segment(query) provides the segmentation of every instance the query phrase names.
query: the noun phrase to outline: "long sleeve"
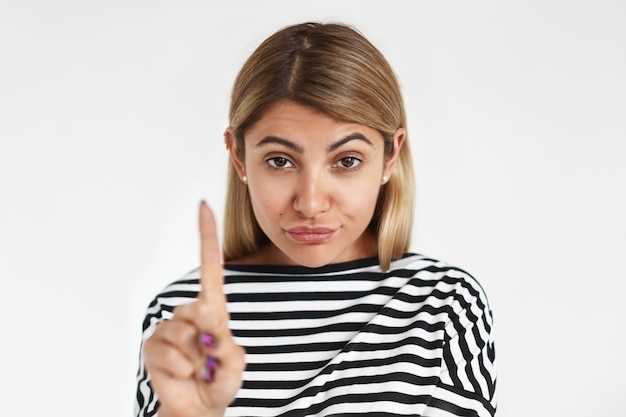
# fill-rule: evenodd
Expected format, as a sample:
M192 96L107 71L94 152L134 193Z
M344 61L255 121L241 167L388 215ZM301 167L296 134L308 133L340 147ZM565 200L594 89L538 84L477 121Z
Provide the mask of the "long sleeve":
M159 404L158 399L151 385L150 376L144 364L143 355L143 344L154 332L158 324L163 321L169 319L173 316L173 310L176 306L192 302L196 298L199 287L198 280L193 280L191 285L186 281L179 281L172 284L165 288L150 304L146 311L146 315L142 324L142 340L139 353L139 364L136 378L137 382L137 386L134 409L134 413L136 417L151 417L156 416Z
M230 327L237 342L247 350L243 386L226 412L228 417L284 417L346 415L413 416L449 417L456 416L494 416L496 407L495 352L491 311L485 293L477 281L465 271L421 255L409 254L393 262L391 270L382 272L375 258L316 268L293 266L230 266L225 269L225 286L230 316ZM199 271L194 271L164 289L149 306L143 325L143 341L151 336L159 322L171 318L174 307L194 300L199 289ZM158 399L152 388L140 354L135 411L137 417L154 416L158 409Z
M459 285L451 308L450 320L445 329L442 367L439 381L424 416L436 417L463 416L494 416L496 409L496 383L495 350L492 313L486 301L486 297L479 286Z

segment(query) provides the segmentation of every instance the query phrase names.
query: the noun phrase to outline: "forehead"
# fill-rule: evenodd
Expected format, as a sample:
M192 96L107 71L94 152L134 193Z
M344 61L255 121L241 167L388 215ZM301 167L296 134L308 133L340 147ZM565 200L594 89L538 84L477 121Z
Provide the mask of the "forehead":
M382 139L382 135L376 130L360 123L338 121L329 115L314 108L290 101L283 100L270 107L263 115L250 129L245 136L255 141L261 140L268 135L280 136L292 140L306 140L311 139L332 141L349 134L361 133L373 142L378 138Z

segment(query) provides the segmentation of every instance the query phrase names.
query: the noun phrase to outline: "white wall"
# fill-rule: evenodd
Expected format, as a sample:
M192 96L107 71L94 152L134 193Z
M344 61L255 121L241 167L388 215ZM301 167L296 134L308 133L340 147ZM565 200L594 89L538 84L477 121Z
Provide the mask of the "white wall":
M0 409L4 416L119 416L131 414L142 312L157 290L197 265L196 207L204 197L222 214L226 154L222 144L230 86L241 63L259 42L281 26L305 20L337 20L355 24L392 62L404 88L419 184L419 206L414 250L455 263L477 276L489 294L496 320L500 416L625 416L626 336L622 303L626 277L620 261L624 259L626 151L626 4L618 1L333 1L297 2L259 1L0 1L0 307L3 321L0 333Z

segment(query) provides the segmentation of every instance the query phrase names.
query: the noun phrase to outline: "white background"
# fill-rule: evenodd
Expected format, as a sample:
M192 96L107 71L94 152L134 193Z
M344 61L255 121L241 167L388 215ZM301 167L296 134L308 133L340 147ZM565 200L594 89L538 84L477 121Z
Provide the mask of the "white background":
M355 25L388 57L403 86L410 121L409 130L417 167L419 202L413 250L449 261L472 272L484 285L495 313L500 416L626 416L624 293L626 114L626 4L622 1L339 1L291 2L261 1L0 1L0 414L8 416L131 416L143 309L159 289L198 265L196 214L199 199L206 198L222 217L226 153L222 143L230 89L238 68L259 42L282 26L306 20L341 21Z

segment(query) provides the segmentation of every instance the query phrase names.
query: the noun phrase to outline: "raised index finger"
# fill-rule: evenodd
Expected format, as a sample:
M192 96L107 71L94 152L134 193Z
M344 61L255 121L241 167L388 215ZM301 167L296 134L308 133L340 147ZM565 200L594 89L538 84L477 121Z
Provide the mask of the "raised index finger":
M199 298L215 301L221 299L215 295L222 296L222 286L224 282L222 265L215 219L212 211L204 201L202 201L199 210L199 222L201 253L201 290Z

